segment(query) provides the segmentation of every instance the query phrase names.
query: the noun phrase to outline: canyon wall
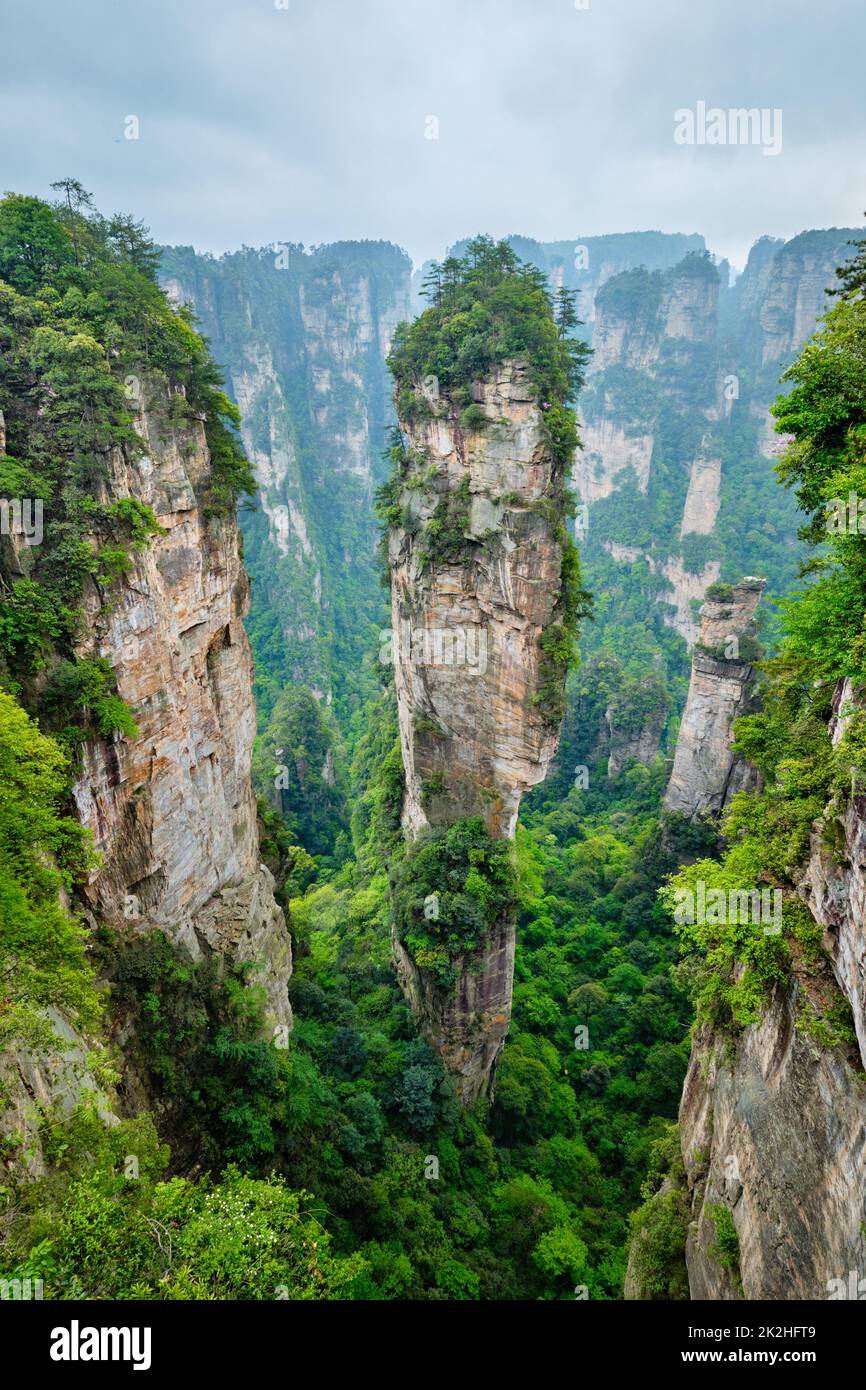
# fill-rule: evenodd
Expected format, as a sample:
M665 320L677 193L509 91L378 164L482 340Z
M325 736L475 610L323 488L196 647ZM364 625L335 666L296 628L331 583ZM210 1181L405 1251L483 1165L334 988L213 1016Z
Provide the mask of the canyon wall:
M427 417L403 424L408 444L400 498L409 511L403 524L392 526L389 536L395 679L405 780L403 826L409 841L465 818L482 817L492 837L513 838L521 797L544 777L557 742L558 723L539 696L547 680L541 635L562 616L562 544L549 508L561 478L543 434L541 412L523 362L504 362L487 381L476 383L475 400L489 422L484 427L461 428L457 406L446 396L426 397ZM468 1102L489 1087L493 1065L507 1031L510 1016L515 925L511 917L499 921L482 949L461 961L455 987L443 993L394 936L399 979L430 1040L456 1078L460 1096ZM448 516L457 547L440 555L431 547L433 517Z
M291 970L290 942L282 912L274 902L272 877L260 861L250 766L255 726L251 654L243 624L250 598L234 516L208 516L203 499L211 467L202 422L182 427L166 423L165 405L153 397L165 388L155 384L137 424L148 452L133 462L118 451L112 454L108 501L131 496L152 507L162 530L138 556L119 593L108 606L94 589L86 596L87 629L80 643L80 656L106 658L114 671L118 693L130 707L139 732L134 738L88 743L74 795L80 820L91 830L103 863L86 887L87 900L99 920L144 931L157 927L197 956L210 951L259 966L273 1024L289 1024L291 1019L286 987Z
M98 493L105 504L132 497L151 507L161 528L107 595L89 580L77 655L105 659L137 725L137 734L90 740L84 747L72 798L80 820L91 832L102 861L82 889L84 917L92 932L105 925L123 934L160 931L197 960L212 953L252 968L251 980L265 988L267 1028L291 1028L292 1017L286 988L292 969L291 942L283 913L275 901L272 876L260 860L250 765L255 727L251 655L243 624L250 596L234 514L214 516L207 502L212 469L202 419L173 424L165 381L143 381L135 426L146 444L144 456L131 459L123 448L108 454L108 480ZM92 1065L103 1049L99 1040L78 1036L54 1010L50 1021L66 1048L38 1058L21 1053L6 1058L3 1077L8 1093L1 1128L19 1138L25 1168L34 1175L44 1171L38 1135L40 1109L57 1104L67 1112L92 1092L106 1121L111 1124L116 1100Z
M798 517L792 498L777 489L771 466L783 443L774 433L768 407L778 393L780 374L801 348L827 304L825 290L836 283L835 269L847 256L854 230L808 231L786 243L763 237L753 248L743 274L730 286L727 267L694 250L673 266L631 268L611 277L594 291L593 355L582 400L584 452L575 463L574 484L586 509L584 553L591 586L603 585L617 605L625 599L634 565L645 565L655 581L653 596L662 620L692 646L699 639L695 610L709 585L754 571L769 575L771 594L783 594L796 582Z
M409 317L410 262L403 252L385 242L345 242L310 250L288 243L259 251L245 250L215 259L182 247L163 249L161 282L172 298L190 304L226 376L227 390L242 411L242 439L256 476L259 507L241 514L246 564L254 585L249 630L256 654L258 703L266 717L277 692L288 682L302 682L346 715L372 690L370 628L382 626L382 598L376 559L377 528L372 507L374 487L386 477L387 428L394 420L385 360L396 323Z
M822 956L807 957L794 940L788 980L775 984L758 1022L730 1034L717 1033L706 1023L696 1029L678 1117L684 1167L682 1199L686 1212L685 1253L691 1299L856 1299L862 1297L866 1255L866 1022L864 1004L866 841L864 799L853 786L851 796L834 799L816 820L807 858L795 875L798 892L821 930ZM719 811L724 803L718 756L706 762L703 778L684 775L701 767L692 751L682 761L674 799L680 809ZM836 746L862 698L847 680L836 686L829 735ZM701 675L708 726L718 731L729 724L731 696L720 677L712 685ZM828 1030L827 1019L840 1017L849 1006L857 1043ZM720 1219L730 1224L736 1258L720 1258ZM641 1297L637 1246L633 1250L626 1296ZM691 744L686 718L681 737Z
M795 970L788 988L778 987L762 1019L732 1041L703 1029L695 1037L680 1110L680 1132L688 1189L689 1220L686 1253L691 1299L827 1299L840 1281L847 1291L850 1270L861 1280L866 1269L866 1133L862 1060L844 1049L824 1047L809 1029L831 982ZM716 1216L720 1207L730 1212L739 1246L735 1270L719 1261Z

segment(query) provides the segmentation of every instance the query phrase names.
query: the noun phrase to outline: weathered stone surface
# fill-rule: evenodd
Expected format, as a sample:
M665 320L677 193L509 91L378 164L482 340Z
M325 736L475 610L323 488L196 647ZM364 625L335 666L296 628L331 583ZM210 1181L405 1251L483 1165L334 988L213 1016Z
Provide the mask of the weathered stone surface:
M540 414L521 364L505 364L478 394L491 426L482 431L462 431L452 412L407 428L412 448L424 454L420 471L437 470L432 488L415 503L420 521L430 518L440 498L455 491L466 477L473 503L465 530L467 554L457 562L422 568L418 545L401 528L391 533L390 554L395 673L406 784L404 823L409 834L465 816L483 816L492 834L513 836L521 797L545 776L558 736L533 698L540 685L540 635L554 619L559 601L562 551L542 506L551 486L553 466L541 434ZM418 660L424 634L451 635L454 660ZM424 782L436 777L442 790L425 797ZM484 530L470 529L481 520Z
M610 745L607 769L608 778L615 778L626 764L632 761L650 766L659 752L661 736L667 719L668 711L667 706L649 712L641 726L635 730L622 730L617 727L615 710L611 707L604 711Z
M680 1111L680 1129L693 1217L686 1246L691 1298L818 1299L858 1296L856 1286L866 1270L866 1107L864 1000L864 880L866 799L855 793L839 812L830 806L816 825L809 858L800 875L799 891L823 930L828 962L806 972L796 959L788 986L777 989L759 1024L746 1028L733 1042L704 1028L695 1035ZM828 1048L812 1038L803 1023L833 1005L840 990L851 1006L860 1047ZM725 1273L712 1253L715 1237L711 1211L719 1203L730 1209L739 1238L742 1288ZM834 744L840 740L858 695L847 681L838 683L830 729ZM831 814L838 821L842 840L833 856L822 833ZM855 1293L846 1291L853 1272Z
M402 496L421 527L444 498L465 509L463 551L453 562L439 560L423 565L418 532L393 527L389 543L395 676L406 789L402 818L408 839L466 817L482 817L493 837L513 837L521 797L545 776L559 736L535 698L542 683L541 634L560 616L562 548L549 514L557 470L543 437L541 413L522 362L507 362L488 381L476 384L475 397L490 422L484 430L461 429L456 408L444 398L431 401L437 415L404 427L416 461ZM463 960L455 987L446 995L435 988L396 938L394 948L399 980L430 1041L455 1076L459 1093L466 1103L489 1088L494 1063L507 1032L510 1015L514 950L514 922L498 923L482 951ZM460 503L457 489L468 480L469 502Z
M93 1104L107 1125L118 1123L113 1108L115 1097L104 1089L93 1070L93 1044L82 1038L56 1009L49 1008L45 1013L56 1038L56 1045L48 1052L37 1055L21 1050L13 1050L0 1057L0 1094L4 1098L0 1113L0 1134L8 1145L7 1165L16 1177L38 1178L47 1172L40 1138L40 1128L46 1114L67 1115L86 1099Z
M689 486L683 513L680 532L681 536L691 533L708 535L713 531L720 504L721 460L717 458L701 458L694 461L691 468Z
M866 1268L866 1240L863 1223L866 1200L866 1114L863 1071L841 1051L822 1049L795 1026L804 988L795 978L787 991L778 992L760 1024L749 1028L733 1044L704 1030L695 1037L680 1110L680 1130L692 1210L686 1250L691 1299L826 1299L829 1281ZM730 1209L739 1240L741 1289L713 1254L716 1232L711 1211L718 1204Z
M291 969L290 943L282 913L274 901L270 876L260 865L250 765L255 726L251 654L243 626L250 591L240 556L235 518L206 518L196 498L208 482L210 463L202 425L167 428L158 409L148 409L139 418L148 454L135 462L113 455L110 498L133 496L151 505L164 532L135 558L135 566L107 607L96 592L89 594L87 630L81 644L82 655L106 657L114 669L119 694L131 706L138 728L138 737L90 742L74 793L80 819L91 830L104 862L85 888L88 902L98 918L144 931L158 928L197 954L209 948L234 959L255 959L262 971L274 1023L291 1022L286 986Z
M754 669L750 661L738 658L739 644L754 634L754 616L765 581L748 579L735 586L731 600L706 600L701 611L700 644L693 654L691 682L677 742L674 764L665 799L665 809L688 816L720 814L735 792L757 786L757 774L732 748L734 721L748 710L754 682ZM732 651L729 658L721 654L726 650Z
M817 825L811 841L811 852L798 886L814 917L824 930L824 947L828 951L838 983L851 1006L862 1056L866 1065L866 796L857 791L845 801L843 809L831 808ZM838 683L834 698L834 712L830 727L832 743L836 746L842 737L853 709L862 707L862 693L847 679ZM834 851L828 846L826 831L830 821L837 831Z
M641 493L647 490L654 439L652 434L644 432L628 433L622 425L606 416L583 424L581 428L582 451L577 455L573 472L573 484L582 503L587 505L610 495L624 480L625 470L632 469Z

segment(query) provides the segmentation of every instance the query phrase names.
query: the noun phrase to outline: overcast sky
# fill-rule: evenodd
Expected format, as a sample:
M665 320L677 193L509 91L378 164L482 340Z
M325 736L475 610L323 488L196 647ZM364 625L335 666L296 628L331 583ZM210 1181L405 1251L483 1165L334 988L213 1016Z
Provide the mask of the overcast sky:
M711 249L742 265L751 242L764 233L787 237L810 226L861 225L866 200L866 105L863 70L866 4L856 0L587 0L497 0L0 0L0 187L47 196L50 180L72 174L92 190L102 211L127 210L147 223L158 240L215 251L288 240L314 244L342 238L387 238L405 247L417 262L476 230L556 239L647 228L703 233ZM753 106L782 112L782 152L767 156L760 145L675 144L675 111Z

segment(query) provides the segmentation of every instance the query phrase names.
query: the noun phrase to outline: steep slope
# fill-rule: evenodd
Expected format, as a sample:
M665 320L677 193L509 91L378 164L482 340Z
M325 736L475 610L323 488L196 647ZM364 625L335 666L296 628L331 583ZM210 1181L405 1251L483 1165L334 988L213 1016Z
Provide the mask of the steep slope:
M107 503L131 497L151 507L161 530L126 575L107 610L98 592L88 593L78 650L83 659L102 658L110 662L119 696L128 704L137 725L136 734L119 741L88 741L73 792L80 820L91 832L103 863L84 888L86 899L100 922L129 923L142 932L158 927L196 957L213 951L232 960L256 962L266 986L271 1020L275 1025L291 1023L286 987L291 970L291 949L283 915L273 899L273 880L260 860L250 766L255 726L251 655L243 624L250 597L233 516L207 516L202 501L212 467L202 421L172 427L163 415L159 383L152 384L134 422L147 451L135 460L113 452L103 499Z
M620 589L629 585L621 567L645 563L660 582L657 592L668 621L691 646L698 636L692 608L713 581L735 582L739 574L758 571L769 575L772 594L784 592L794 580L796 512L790 499L773 492L770 462L782 444L773 434L768 412L783 366L796 355L826 304L824 294L854 232L834 230L804 233L788 243L758 241L733 289L703 257L693 255L663 273L637 270L610 279L596 297L595 351L583 405L585 450L574 479L588 511L588 556L593 571ZM752 522L761 513L760 531Z
M707 858L687 865L665 893L689 956L698 1016L679 1117L684 1175L672 1178L671 1194L679 1190L685 1214L685 1249L692 1298L860 1298L866 1243L862 1216L866 1207L863 982L864 959L862 797L864 730L862 639L865 600L862 534L828 525L838 493L846 497L862 478L866 333L864 255L861 251L842 277L839 296L813 339L786 376L792 390L773 407L779 429L794 437L781 462L781 476L810 518L804 534L823 559L787 611L781 652L767 667L760 712L739 720L737 743L764 780L761 790L736 798L723 827L728 844L720 863ZM653 1218L645 1211L647 1223L633 1249L631 1292L638 1290ZM765 328L776 342L779 319L775 309ZM797 332L797 315L784 317L790 332ZM725 718L719 687L716 715Z

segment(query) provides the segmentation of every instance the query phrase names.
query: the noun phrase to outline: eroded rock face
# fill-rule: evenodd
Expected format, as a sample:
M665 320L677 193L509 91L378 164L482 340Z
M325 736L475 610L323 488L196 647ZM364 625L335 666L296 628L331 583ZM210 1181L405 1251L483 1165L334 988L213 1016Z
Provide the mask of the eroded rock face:
M115 598L103 609L99 595L91 592L82 655L105 657L114 669L119 694L131 708L138 727L138 737L89 743L74 794L81 822L90 828L104 862L84 890L95 915L106 922L145 931L158 928L197 957L212 950L236 961L256 961L274 1025L292 1022L286 987L291 970L291 946L283 914L274 900L272 877L260 861L250 766L255 725L251 654L242 623L250 599L234 518L205 518L200 500L208 481L210 465L203 427L167 427L162 409L147 409L138 423L148 454L133 463L117 452L111 458L110 500L131 496L151 505L163 530L139 555Z
M521 797L544 777L557 744L558 727L538 699L545 679L541 634L561 617L562 546L551 512L557 470L543 436L541 413L522 362L504 363L490 380L476 384L475 397L490 423L483 429L462 429L456 408L446 398L428 400L437 415L404 427L413 461L404 477L402 504L411 508L412 525L392 528L389 541L395 676L405 780L403 826L409 840L467 817L482 817L493 837L513 837ZM468 1102L487 1088L510 1018L515 922L499 922L481 951L463 961L456 985L445 997L395 940L399 979L431 1042L455 1075L460 1096ZM449 508L459 541L455 558L425 557L426 525L437 509Z
M390 557L395 675L406 782L403 825L411 837L427 826L445 826L462 817L482 816L493 836L513 836L521 797L544 777L557 743L557 730L535 698L542 683L540 636L555 619L560 599L562 550L544 506L552 485L553 465L541 432L541 420L524 367L505 363L492 381L479 385L479 402L491 423L485 430L463 431L446 402L441 417L406 427L411 449L418 452L417 478L436 471L427 490L406 486L420 526L432 516L437 504L468 483L468 502L463 507L461 556L454 562L423 562L422 544L401 528L391 532Z
M689 484L680 531L681 536L688 534L712 534L720 505L721 460L717 458L695 460L692 464Z
M839 1049L823 1049L799 1029L796 1021L803 1002L803 987L795 978L787 991L779 991L760 1024L749 1028L732 1044L704 1030L695 1037L680 1110L680 1129L692 1215L685 1246L691 1299L827 1299L833 1290L832 1280L848 1281L849 1271L866 1271L866 1239L862 1228L866 1206L866 1136L863 1075L858 1063ZM739 1277L719 1262L713 1209L721 1205L731 1213L739 1244Z
M643 723L636 729L621 730L617 724L616 711L610 707L604 712L610 746L607 768L607 778L615 778L626 764L633 761L649 767L660 750L660 743L668 713L667 707L648 712Z
M732 748L734 721L749 710L754 684L754 667L739 648L754 637L754 615L764 587L764 580L748 579L733 587L732 598L706 600L702 606L699 641L693 656L691 682L677 742L674 764L664 803L667 810L688 816L720 814L736 792L757 786L757 774Z
M630 469L636 479L639 490L645 493L647 489L654 440L651 433L627 433L623 426L606 416L584 423L581 432L583 448L575 463L573 478L574 486L582 502L587 505L610 495L621 482L626 471Z
M164 286L174 299L191 303L226 375L227 388L241 409L243 445L255 472L261 511L241 517L247 566L253 579L254 621L279 625L281 640L270 658L279 662L278 679L308 685L319 698L331 700L367 653L366 637L341 630L335 656L335 616L346 603L376 606L379 596L372 494L381 474L387 426L393 419L385 361L396 324L409 316L410 260L395 247L384 243L336 243L311 253L284 245L282 254L248 251L213 259L180 247L164 256Z
M811 839L811 852L797 887L815 919L824 929L823 944L829 955L837 981L851 1006L861 1052L866 1064L866 796L858 792L847 799L841 812L830 813L818 823ZM836 747L842 737L853 710L862 707L862 695L847 678L838 684L834 698L834 712L830 727L831 740ZM827 828L835 829L836 834L828 838Z
M707 1027L696 1033L680 1111L680 1130L692 1215L686 1249L691 1298L808 1299L859 1298L866 1269L866 1110L864 999L864 879L866 799L854 794L839 813L830 806L817 824L797 888L823 930L827 962L806 971L795 957L789 985L777 989L760 1021L733 1039L715 1037ZM851 1007L859 1046L829 1046L807 1025L837 1003L840 991ZM713 1210L721 1205L731 1213L739 1242L739 1281L718 1262ZM840 741L858 696L846 680L836 688L830 732L834 743ZM834 853L825 834L831 818L838 822Z

